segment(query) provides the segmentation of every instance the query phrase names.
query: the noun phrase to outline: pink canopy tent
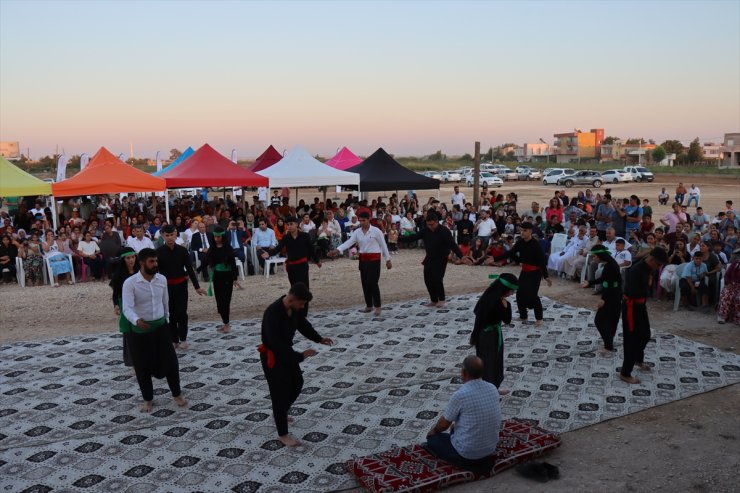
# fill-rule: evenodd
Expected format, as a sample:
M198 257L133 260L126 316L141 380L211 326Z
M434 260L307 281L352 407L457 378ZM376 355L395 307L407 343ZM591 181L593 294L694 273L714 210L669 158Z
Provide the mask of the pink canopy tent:
M341 170L346 170L362 162L363 160L357 156L350 150L345 146L333 157L324 164L326 164L336 169Z
M261 171L267 168L280 161L283 157L271 144L256 160L249 168L250 171L255 172Z

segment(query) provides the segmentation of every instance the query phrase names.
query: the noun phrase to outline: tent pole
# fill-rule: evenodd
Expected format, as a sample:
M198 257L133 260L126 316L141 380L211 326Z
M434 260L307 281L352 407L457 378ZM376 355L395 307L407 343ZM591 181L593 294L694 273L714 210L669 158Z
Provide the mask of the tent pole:
M170 213L169 206L168 193L168 189L165 189L165 202L166 216L165 218L167 222L167 224L170 224Z
M295 191L295 206L297 209L298 203L298 189L296 186Z
M52 194L51 198L51 202L52 222L55 235L58 230L58 215L56 209L56 200L54 196Z

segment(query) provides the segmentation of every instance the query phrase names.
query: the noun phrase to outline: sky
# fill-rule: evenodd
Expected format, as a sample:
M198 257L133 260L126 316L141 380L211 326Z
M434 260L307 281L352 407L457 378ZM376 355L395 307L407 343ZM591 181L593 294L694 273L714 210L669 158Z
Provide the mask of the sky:
M235 147L241 160L255 157L271 144L281 151L297 144L328 158L344 145L363 156L380 147L397 156L472 153L476 139L483 149L506 142L553 142L553 133L604 127L606 135L683 140L721 141L724 133L740 131L740 1L515 1L168 1L68 1L0 0L0 141L18 141L33 159L62 149L69 155L95 152L101 145L128 157L131 143L137 158L209 143L227 156Z

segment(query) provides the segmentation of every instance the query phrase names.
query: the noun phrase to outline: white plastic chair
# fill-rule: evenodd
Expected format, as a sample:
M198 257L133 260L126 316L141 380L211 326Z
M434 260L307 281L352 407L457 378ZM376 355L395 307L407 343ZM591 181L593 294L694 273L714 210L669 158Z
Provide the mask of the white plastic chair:
M673 285L674 293L674 303L673 310L674 312L678 311L681 299L680 282L681 277L686 267L690 263L682 263L676 268L675 272L675 276Z
M264 267L263 267L265 278L268 279L270 274L269 274L272 266L275 265L285 264L288 259L284 257L274 256L264 260ZM277 269L276 272L277 274Z
M53 286L54 282L53 273L50 262L48 257L44 259L44 263L46 270L48 276L49 284ZM74 270L74 265L72 257L72 254L64 254L67 258L71 268L70 272L68 273L71 277L72 283L76 283L76 280Z
M22 259L20 257L16 257L16 278L18 283L21 287L25 288L26 283L25 282L25 272Z
M585 258L585 262L581 270L581 283L583 283L586 279L588 270L592 255L591 253L588 253Z
M564 251L567 244L568 240L567 234L563 233L557 233L552 236L550 254L555 254Z

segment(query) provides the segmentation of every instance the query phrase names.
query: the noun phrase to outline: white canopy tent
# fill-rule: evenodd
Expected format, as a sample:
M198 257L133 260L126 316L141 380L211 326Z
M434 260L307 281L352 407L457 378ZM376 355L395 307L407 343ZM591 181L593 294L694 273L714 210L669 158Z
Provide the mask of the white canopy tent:
M360 180L359 174L338 170L315 159L302 146L295 146L278 162L256 173L269 178L269 184L271 188L325 187L335 185L350 185L359 186Z

